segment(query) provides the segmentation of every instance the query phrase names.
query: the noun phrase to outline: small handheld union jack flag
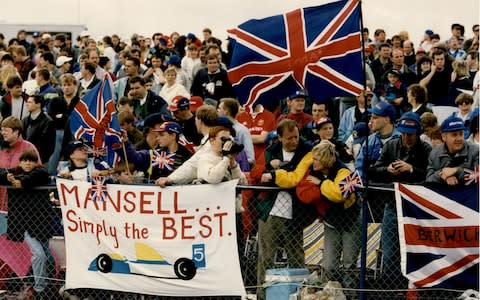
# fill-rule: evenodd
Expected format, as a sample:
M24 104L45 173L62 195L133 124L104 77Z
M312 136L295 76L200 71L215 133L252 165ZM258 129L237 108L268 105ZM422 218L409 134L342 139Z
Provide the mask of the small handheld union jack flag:
M106 176L100 176L96 178L92 178L91 199L94 201L105 201L108 196L107 193L107 188L105 184L105 182L107 178Z
M478 183L479 181L479 167L478 165L473 169L475 170L466 169L465 167L464 172L464 177L465 185L468 185L472 183L473 182Z
M355 192L357 188L361 188L364 187L360 176L357 170L346 177L344 180L340 181L340 187L342 194L344 198L348 197L351 193Z
M172 172L174 164L175 160L175 153L169 153L166 151L161 151L153 150L152 161L152 167L157 167L160 169L167 169Z

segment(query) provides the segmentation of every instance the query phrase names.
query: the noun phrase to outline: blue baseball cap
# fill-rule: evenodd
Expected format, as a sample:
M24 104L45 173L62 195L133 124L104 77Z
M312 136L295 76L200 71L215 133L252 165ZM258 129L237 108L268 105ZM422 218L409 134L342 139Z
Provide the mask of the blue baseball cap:
M369 112L378 116L384 117L388 117L390 118L390 122L393 123L394 122L396 118L395 108L390 104L384 101L378 101L372 108L368 110Z
M452 132L456 131L465 130L465 126L463 120L460 118L453 115L451 115L444 120L441 125L441 131L442 133L447 132Z
M299 90L294 93L288 96L288 99L291 100L297 98L304 98L304 99L308 97L308 95L306 91L302 90Z
M403 114L398 123L397 124L397 130L402 133L410 134L414 134L418 132L421 128L421 123L420 118L417 113L412 112L408 112L404 114Z
M367 123L363 122L360 122L354 125L352 132L353 140L353 144L362 144L368 135L369 131L369 129Z
M188 110L189 108L189 99L180 95L173 98L170 105L169 104L168 109L172 112L180 110Z
M233 128L233 123L228 117L224 116L219 116L218 119L218 125L221 126L225 127L229 129Z
M175 55L170 56L170 57L166 64L168 65L173 64L177 64L177 65L181 63L181 61L180 57L174 54Z
M159 132L164 132L180 134L182 131L181 127L178 123L171 121L167 121L169 122L164 122L159 128L154 130L154 131Z

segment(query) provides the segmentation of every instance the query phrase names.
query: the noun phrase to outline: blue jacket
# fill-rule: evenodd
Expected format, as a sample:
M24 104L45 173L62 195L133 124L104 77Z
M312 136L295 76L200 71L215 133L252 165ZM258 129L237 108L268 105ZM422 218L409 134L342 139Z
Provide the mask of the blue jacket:
M366 161L368 157L368 160L369 166L373 166L380 157L381 153L384 143L382 143L379 131L370 135L367 140L368 144L368 156L367 155L367 147L364 141L356 161L355 162L355 168L359 173L363 180L367 179L366 178L366 169L367 171ZM390 137L384 141L386 142L395 138L399 138L400 135L398 131L394 128L392 133Z

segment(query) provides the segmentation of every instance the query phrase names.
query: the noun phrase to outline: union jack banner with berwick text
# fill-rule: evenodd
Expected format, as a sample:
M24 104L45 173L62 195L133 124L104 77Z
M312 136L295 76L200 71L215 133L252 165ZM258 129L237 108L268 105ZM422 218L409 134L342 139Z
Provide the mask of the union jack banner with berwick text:
M300 89L306 89L314 102L320 102L331 97L357 95L362 91L364 79L360 23L360 0L348 0L335 2L319 6L299 9L283 14L260 19L252 19L228 31L233 52L228 74L230 81L235 88L238 99L249 110L257 103L262 103L269 107L275 106L279 101Z
M412 284L419 288L424 287L459 289L473 289L478 290L479 284L479 213L479 188L477 184L473 185L456 187L442 186L423 186L405 185L396 183L395 186L402 271Z
M70 128L76 140L84 140L93 145L93 153L104 153L103 159L112 167L115 161L116 157L114 149L121 147L120 128L117 118L113 96L111 79L107 74L104 79L93 88L87 91L81 100L79 101L71 115Z

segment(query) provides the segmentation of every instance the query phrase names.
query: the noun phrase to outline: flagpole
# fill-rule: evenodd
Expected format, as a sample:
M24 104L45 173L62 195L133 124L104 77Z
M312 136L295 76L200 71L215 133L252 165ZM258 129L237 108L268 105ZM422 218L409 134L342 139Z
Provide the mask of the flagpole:
M359 300L365 300L365 295L364 291L365 287L366 267L367 249L367 241L368 237L367 234L368 227L367 212L368 190L368 181L367 172L365 172L365 179L366 179L364 184L365 188L364 197L362 200L361 229L361 256L360 265ZM362 50L361 54L364 76L362 96L364 97L366 106L365 109L368 109L367 105L366 94L367 85L366 82L366 61L364 57L364 47L363 24L362 1L363 0L359 0L359 10L361 45ZM367 134L367 138L365 144L366 155L365 156L364 165L369 166L368 161L369 157L368 152L368 138L369 134ZM365 166L361 166L362 168Z
M132 175L130 169L129 170L129 165L128 158L126 152L125 142L122 142L122 147L125 161L126 165L127 172L130 177Z

